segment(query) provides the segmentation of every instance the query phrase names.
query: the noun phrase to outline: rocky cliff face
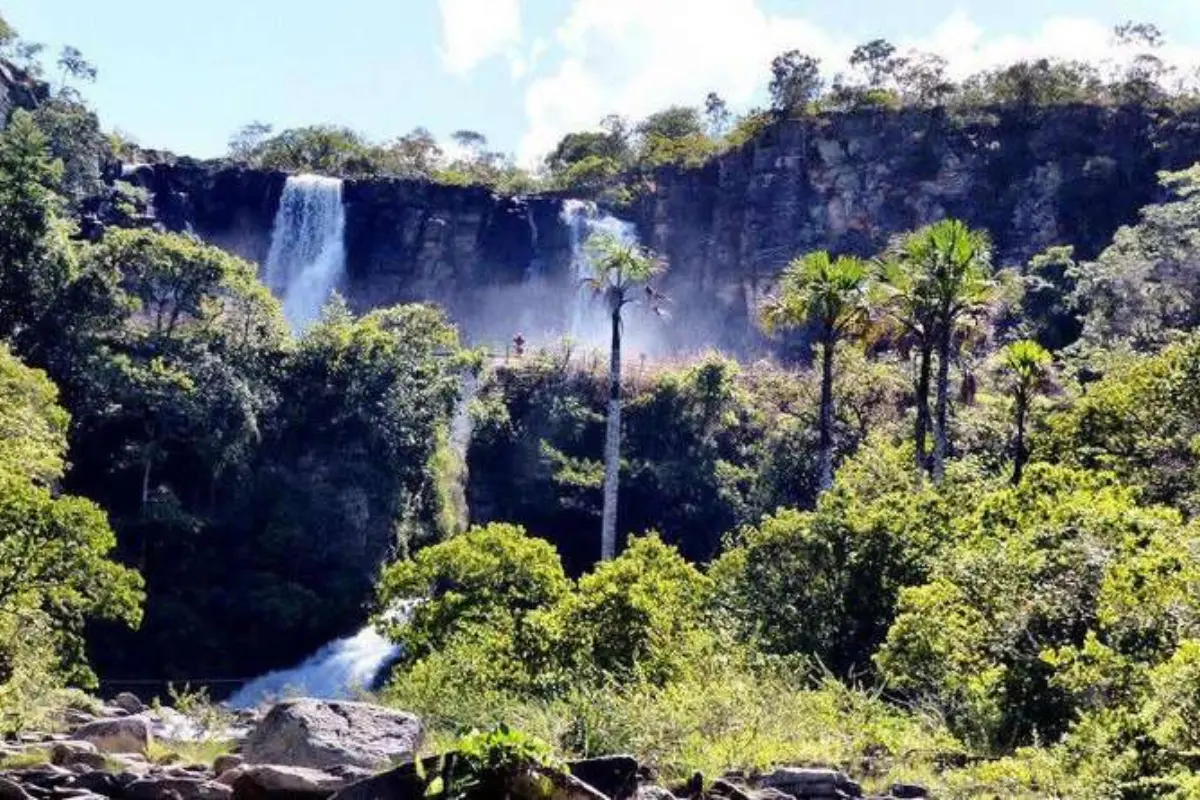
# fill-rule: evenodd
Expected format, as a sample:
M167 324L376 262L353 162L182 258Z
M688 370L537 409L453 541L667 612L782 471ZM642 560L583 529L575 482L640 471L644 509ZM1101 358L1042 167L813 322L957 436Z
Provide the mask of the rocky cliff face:
M1186 167L1200 159L1200 114L1089 107L1059 107L1042 109L980 111L967 119L931 111L866 112L792 121L769 129L757 140L697 170L664 170L657 175L655 190L640 201L636 217L646 243L667 256L672 266L671 291L682 304L720 304L728 344L752 340L753 333L737 327L780 269L794 255L820 247L866 255L876 253L892 235L942 217L955 216L991 232L1002 265L1018 265L1048 246L1071 243L1085 259L1103 249L1118 226L1135 220L1139 208L1160 198L1156 172Z
M755 141L697 170L664 169L632 212L645 243L666 255L672 267L665 287L674 300L674 316L664 335L674 345L691 349L715 345L738 350L754 349L759 343L748 314L788 259L817 247L870 255L895 234L950 215L991 231L1002 264L1017 265L1050 245L1072 244L1085 259L1102 249L1119 225L1135 220L1138 208L1161 197L1155 174L1200 161L1200 114L1126 108L1058 107L1042 109L979 110L968 117L919 110L862 112L791 121L768 129ZM570 232L562 220L560 197L505 198L478 187L456 187L393 179L347 181L347 275L343 292L360 309L404 301L429 300L443 304L474 340L504 341L518 330L531 334L563 330L574 287L570 266ZM265 259L284 174L188 160L136 168L125 177L150 190L157 218L170 229L187 229L261 264Z
M566 227L560 222L561 202L553 197L514 198L497 195L484 188L447 186L418 181L384 178L346 181L342 191L346 212L346 277L340 289L353 306L361 310L402 302L431 301L445 306L474 339L507 339L524 325L526 330L562 327L564 287L569 286L570 244ZM269 253L273 223L287 175L213 162L184 160L126 168L123 178L149 191L155 219L169 230L187 231L261 265Z

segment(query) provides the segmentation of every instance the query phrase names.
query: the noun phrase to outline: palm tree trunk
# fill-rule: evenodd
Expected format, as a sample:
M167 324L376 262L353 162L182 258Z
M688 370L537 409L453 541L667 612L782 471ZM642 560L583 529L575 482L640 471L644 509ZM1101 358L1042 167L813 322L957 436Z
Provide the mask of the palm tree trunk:
M1027 458L1025 439L1025 431L1028 401L1024 395L1019 393L1016 398L1016 435L1014 461L1014 469L1011 483L1016 487L1021 482L1023 471Z
M932 355L932 347L930 343L923 341L920 351L919 375L916 390L916 422L915 429L916 463L919 472L928 470L927 449L927 436L929 431L930 417L929 398L931 379Z
M833 441L832 437L833 419L833 400L834 336L826 335L822 344L822 374L819 431L819 449L818 488L821 493L827 490L833 485Z
M616 556L616 538L620 450L621 374L621 319L620 306L615 304L611 315L612 335L610 357L610 385L605 443L605 474L603 496L601 544L601 561L607 561Z
M934 429L933 478L936 485L943 481L945 473L945 463L948 452L948 432L947 427L950 355L951 343L951 326L943 323L938 340L938 367Z

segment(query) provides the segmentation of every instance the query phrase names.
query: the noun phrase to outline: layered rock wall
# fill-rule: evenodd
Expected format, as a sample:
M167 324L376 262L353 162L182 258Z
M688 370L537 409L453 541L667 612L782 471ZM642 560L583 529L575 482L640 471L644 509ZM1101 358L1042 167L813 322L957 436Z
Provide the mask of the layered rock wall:
M662 169L631 213L646 244L665 255L672 266L664 287L673 300L673 321L665 334L674 350L716 346L745 351L761 344L750 322L754 308L784 264L794 256L819 247L870 256L895 234L950 215L991 232L1000 263L1015 266L1050 245L1073 244L1084 259L1101 251L1119 225L1135 221L1139 208L1163 197L1156 178L1160 170L1185 168L1200 159L1200 114L1130 108L1070 107L976 110L967 115L925 110L877 111L829 115L773 125L752 142L697 169ZM485 189L384 178L347 181L347 274L343 292L361 310L402 301L428 300L444 305L474 340L505 340L514 333L562 332L575 287L570 268L570 238L558 197L504 198ZM157 218L169 229L188 230L261 264L266 258L274 215L286 176L213 162L181 161L135 168L125 176L150 190Z
M1071 106L1036 109L976 110L966 117L942 111L868 111L790 121L770 128L752 142L696 170L664 169L656 175L654 190L639 201L636 218L646 244L666 255L672 266L671 291L684 303L718 304L731 323L731 337L783 265L797 254L823 248L863 255L875 254L893 235L943 217L957 217L991 232L1000 264L1018 265L1050 245L1073 244L1081 257L1092 257L1108 243L1117 226L1136 220L1138 208L1162 198L1157 171L1184 168L1200 160L1200 114L1141 109Z

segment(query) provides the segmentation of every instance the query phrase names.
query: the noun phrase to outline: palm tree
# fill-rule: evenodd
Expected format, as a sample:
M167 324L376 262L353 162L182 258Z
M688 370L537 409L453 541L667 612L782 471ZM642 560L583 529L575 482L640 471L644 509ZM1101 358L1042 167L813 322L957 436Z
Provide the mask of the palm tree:
M621 342L623 309L631 303L643 301L660 314L664 298L649 283L666 268L664 263L649 251L634 243L624 243L611 234L600 232L589 237L587 244L592 274L585 282L596 295L604 299L611 318L610 379L605 444L605 465L601 541L601 561L615 558L620 454L621 378Z
M871 272L867 263L854 257L842 256L833 259L827 251L818 251L792 261L783 273L778 294L769 300L762 313L763 322L770 331L813 324L821 350L822 371L819 428L819 453L818 480L820 492L829 489L833 482L833 393L834 357L837 341L853 330L862 328L869 316L868 298Z
M944 477L948 445L949 370L958 335L965 323L984 314L997 296L997 285L992 276L990 241L986 233L972 230L959 220L944 220L922 228L901 241L899 256L913 282L912 293L917 303L925 334L932 339L933 351L937 357L936 396L933 425L934 445L932 474L935 482L940 483ZM923 399L918 396L918 414Z
M1010 379L1009 387L1014 399L1014 421L1015 433L1013 485L1019 484L1028 458L1026 442L1026 426L1028 413L1034 396L1048 386L1051 375L1052 355L1036 341L1022 340L1009 344L1002 352L1003 366Z
M897 336L898 342L905 350L917 349L917 376L914 389L916 410L914 437L915 445L915 462L919 474L929 469L927 448L931 414L929 404L936 333L934 304L927 295L928 283L917 265L902 257L899 251L880 263L879 279L876 285L880 296L875 305L883 311L884 320Z

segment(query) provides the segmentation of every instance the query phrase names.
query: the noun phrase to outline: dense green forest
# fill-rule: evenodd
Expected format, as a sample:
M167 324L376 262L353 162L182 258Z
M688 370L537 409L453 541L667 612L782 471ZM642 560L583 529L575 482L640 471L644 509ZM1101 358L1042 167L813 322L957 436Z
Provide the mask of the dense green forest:
M59 59L63 76L35 111L14 110L0 138L0 624L0 730L18 732L52 708L61 686L97 688L97 678L241 678L298 658L374 605L379 625L405 649L380 697L424 716L440 745L469 730L507 722L572 755L631 751L669 778L803 761L833 763L872 783L919 779L943 796L1195 797L1200 694L1200 280L1200 167L1161 176L1167 201L1147 208L1092 262L1059 246L1021 265L995 264L987 234L950 219L906 233L871 258L797 252L758 317L769 336L800 333L810 349L794 362L741 363L717 353L685 363L628 363L622 374L620 555L599 564L606 408L612 396L603 354L573 353L569 343L486 364L438 308L412 304L355 315L335 295L317 324L294 336L252 265L189 236L131 224L82 238L77 219L92 202L137 205L135 191L102 181L103 165L140 154L123 137L107 136L72 85L96 73L74 50ZM965 112L989 104L1192 103L1153 53L1162 38L1151 26L1120 31L1141 54L1120 75L1053 61L1013 65L951 86L939 60L872 42L854 53L852 74L825 88L813 59L785 53L772 65L774 108L733 121L719 99L564 139L540 176L523 175L468 131L460 138L480 156L445 168L422 133L379 147L343 130L245 131L233 155L260 166L603 192L633 192L650 167L700 161L785 115L913 105ZM449 432L465 374L476 376L464 502ZM39 54L5 28L2 55L32 68ZM426 598L404 626L388 610L411 597Z

